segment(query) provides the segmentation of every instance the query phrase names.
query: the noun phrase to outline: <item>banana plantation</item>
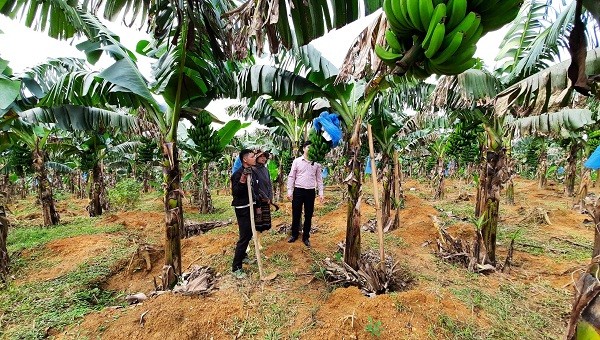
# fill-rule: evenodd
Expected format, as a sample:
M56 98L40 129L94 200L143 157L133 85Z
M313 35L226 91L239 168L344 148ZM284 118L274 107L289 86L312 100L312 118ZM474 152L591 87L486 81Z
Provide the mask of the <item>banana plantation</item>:
M0 0L0 13L15 22L76 47L84 57L57 57L18 71L0 53L0 339L131 339L600 339L600 113L600 6L597 1L507 0L338 0L40 1ZM272 182L271 229L257 233L251 212L253 239L243 263L244 278L230 271L236 244L242 238L232 201L232 174L242 149L268 153L267 169ZM315 203L310 243L287 243L292 230L292 203L288 197L288 174L309 141L308 160L323 167L324 201ZM107 26L116 23L147 36L131 47ZM151 73L142 72L145 60L151 60ZM335 52L345 56L340 62L330 58Z

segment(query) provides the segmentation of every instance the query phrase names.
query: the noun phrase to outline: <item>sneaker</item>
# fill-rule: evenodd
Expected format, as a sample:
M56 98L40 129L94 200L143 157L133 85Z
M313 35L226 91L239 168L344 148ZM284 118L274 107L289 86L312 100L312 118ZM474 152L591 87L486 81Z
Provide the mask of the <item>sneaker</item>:
M246 264L250 265L255 263L257 261L254 259L250 259L249 257L245 257L242 261L245 265Z
M237 279L243 279L247 277L246 273L241 269L235 270L237 271L232 272L232 275Z

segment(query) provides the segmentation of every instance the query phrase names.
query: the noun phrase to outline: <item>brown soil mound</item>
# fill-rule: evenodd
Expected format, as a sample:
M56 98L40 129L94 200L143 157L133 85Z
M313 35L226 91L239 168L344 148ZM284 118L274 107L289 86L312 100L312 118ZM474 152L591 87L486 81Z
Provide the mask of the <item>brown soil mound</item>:
M154 242L158 241L162 242L164 222L164 213L159 212L137 211L128 211L124 212L118 212L106 214L103 220L107 223L114 223L121 224L129 230L134 232L139 235L144 239Z
M408 291L368 298L355 287L334 289L314 277L315 266L323 256L333 256L339 242L344 241L346 229L346 202L342 202L331 211L320 214L318 202L312 224L319 227L319 231L311 236L312 250L306 249L302 243L286 243L288 235L270 232L262 236L264 261L267 272L277 271L280 275L268 283L259 283L256 264L246 266L249 278L236 281L229 273L234 246L238 236L236 223L219 230L182 240L182 266L184 270L193 264L210 265L222 274L218 282L219 291L205 298L177 296L169 293L148 300L139 306L105 310L87 315L81 323L61 335L65 338L96 337L106 338L183 339L280 338L327 339L362 339L374 337L366 328L381 323L380 339L425 339L443 316L459 322L473 322L483 329L496 322L482 310L468 307L457 299L450 288L472 287L492 296L500 285L513 283L539 285L549 284L558 291L568 285L573 271L586 261L530 254L517 246L510 272L476 276L436 258L433 252L438 234L431 217L439 214L422 193L427 192L426 185L412 181L404 187L418 187L416 192L406 190L406 208L401 211L400 227L385 236L393 245L385 249L416 275L416 284ZM592 231L581 223L585 216L569 209L569 200L560 196L561 187L539 190L534 181L520 181L516 187L516 205L511 206L501 203L502 228L508 225L515 229L522 227L527 238L542 243L553 237L576 240L581 236L593 237ZM105 216L104 222L120 223L143 240L162 246L164 215L158 212L121 212ZM152 260L152 270L146 272L143 267L132 273L122 269L108 281L105 288L126 293L147 292L155 288L151 280L161 274L162 254L157 254ZM519 225L523 209L528 210L539 206L549 211L552 225ZM472 241L473 225L459 221L448 228L453 236ZM273 223L290 222L291 204L285 201L281 206L281 214ZM361 209L363 222L374 215L374 208L363 202ZM498 260L502 263L506 255L506 238L498 243ZM327 191L326 198L342 194ZM364 235L364 240L373 241L372 235ZM549 330L553 336L563 330ZM542 294L539 299L551 298ZM365 243L363 249L373 245Z
M41 267L34 270L30 270L24 282L30 282L48 280L56 278L73 270L79 265L84 262L111 247L112 241L110 236L101 234L97 235L84 235L52 241L46 245L43 259L49 263L49 267Z
M102 338L109 339L232 339L237 333L232 324L231 320L235 318L241 319L245 316L242 312L243 302L237 297L225 292L217 292L207 298L173 295L169 293L150 299L139 305L121 309L112 309L108 308L96 314L93 318L86 317L78 331L68 331L60 337L66 339L79 339L84 336L92 336L103 329Z
M422 339L427 338L428 325L440 315L444 314L458 320L462 320L470 314L465 307L449 296L441 297L422 291L413 290L399 293L394 296L386 295L381 295L371 298L362 295L358 289L354 287L336 289L324 303L317 314L317 327L306 334L306 339L361 339L373 337L366 329L369 324L373 325L379 321L381 322L381 331L380 335L382 339Z

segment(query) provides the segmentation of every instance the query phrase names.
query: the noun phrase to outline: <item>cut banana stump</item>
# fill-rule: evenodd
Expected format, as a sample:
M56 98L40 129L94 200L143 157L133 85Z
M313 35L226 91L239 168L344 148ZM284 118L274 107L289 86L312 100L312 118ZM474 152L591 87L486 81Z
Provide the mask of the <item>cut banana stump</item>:
M459 74L471 68L477 64L477 60L473 57L476 51L476 45L480 38L488 32L496 30L509 23L517 17L523 0L384 0L383 7L388 23L388 29L385 33L386 46L375 45L375 53L386 64L393 67L406 57L409 50L416 48L419 54L407 71L405 75L424 78L432 74L447 75L454 75Z

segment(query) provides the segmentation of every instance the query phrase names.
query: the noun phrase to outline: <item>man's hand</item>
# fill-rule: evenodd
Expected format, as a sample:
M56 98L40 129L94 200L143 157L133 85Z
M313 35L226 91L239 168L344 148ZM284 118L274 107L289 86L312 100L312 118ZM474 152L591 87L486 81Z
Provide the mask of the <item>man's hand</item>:
M321 204L325 203L324 202L324 196L319 196L320 205Z
M287 197L287 199L291 201L292 197L289 193L286 197Z
M247 167L243 169L242 174L240 178L240 183L245 184L247 181L247 176L251 174L252 172L252 171L251 167Z

